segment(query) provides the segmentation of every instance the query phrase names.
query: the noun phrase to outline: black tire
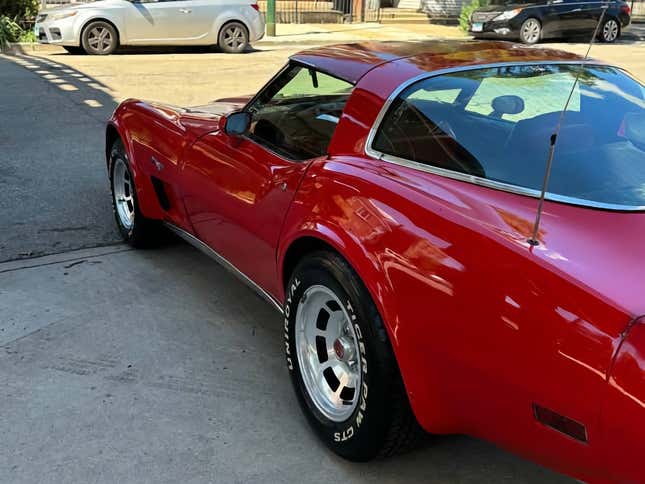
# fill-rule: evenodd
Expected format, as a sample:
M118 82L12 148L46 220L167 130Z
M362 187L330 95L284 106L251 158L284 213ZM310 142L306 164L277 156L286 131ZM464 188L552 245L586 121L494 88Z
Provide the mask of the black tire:
M147 218L140 212L137 196L129 160L128 156L121 140L119 139L112 145L110 153L109 175L112 198L112 207L117 227L124 241L136 248L146 248L158 245L162 237L162 227L159 221ZM115 168L120 161L124 162L130 183L131 189L130 193L132 198L134 215L133 222L129 227L124 224L118 212L115 185Z
M542 35L542 27L540 22L537 18L530 17L523 22L520 28L519 33L519 38L521 42L529 45L538 43L541 39Z
M85 52L82 47L70 46L63 46L64 49L70 54L77 55L81 55L85 53Z
M285 314L285 351L291 378L299 403L314 431L333 452L349 460L361 462L384 457L407 450L416 445L425 434L414 417L383 322L368 292L357 275L342 257L332 252L320 251L307 256L295 268L286 291ZM352 414L342 422L336 422L326 417L315 404L307 389L299 362L296 336L297 314L304 293L311 287L321 285L330 290L345 307L347 316L351 318L360 351L361 363L360 398Z
M612 43L619 38L621 34L621 30L620 23L617 19L613 18L607 18L603 23L598 33L598 36L601 41L605 43Z
M110 55L117 49L119 42L118 32L111 24L103 21L95 21L87 25L83 30L81 38L81 44L85 53L92 55Z
M218 45L221 50L228 53L241 53L246 51L249 47L249 32L245 25L239 22L229 22L221 28L218 38Z

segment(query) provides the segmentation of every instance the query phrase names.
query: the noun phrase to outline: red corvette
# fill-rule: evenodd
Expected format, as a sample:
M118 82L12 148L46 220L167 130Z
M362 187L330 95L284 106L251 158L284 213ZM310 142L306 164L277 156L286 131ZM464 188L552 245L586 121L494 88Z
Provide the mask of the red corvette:
M138 247L153 243L163 225L219 260L283 312L286 360L300 404L317 434L338 454L358 462L399 451L426 433L463 433L486 439L588 482L645 482L645 387L645 87L621 69L566 53L497 42L354 43L299 52L255 97L226 99L200 108L184 109L130 99L119 106L107 127L107 154L116 220L125 240ZM553 133L570 92L572 96L559 128L539 231L532 236Z

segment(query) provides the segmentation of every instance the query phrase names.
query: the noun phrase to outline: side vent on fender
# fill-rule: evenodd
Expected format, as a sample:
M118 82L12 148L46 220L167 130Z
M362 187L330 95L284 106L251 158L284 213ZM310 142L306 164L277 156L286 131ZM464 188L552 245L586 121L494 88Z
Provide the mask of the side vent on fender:
M160 205L164 211L168 211L171 207L170 202L165 190L164 183L159 179L157 177L151 176L151 181L156 195Z
M537 421L564 434L581 442L588 443L588 438L586 428L584 425L572 419L554 412L554 411L533 403L534 414Z

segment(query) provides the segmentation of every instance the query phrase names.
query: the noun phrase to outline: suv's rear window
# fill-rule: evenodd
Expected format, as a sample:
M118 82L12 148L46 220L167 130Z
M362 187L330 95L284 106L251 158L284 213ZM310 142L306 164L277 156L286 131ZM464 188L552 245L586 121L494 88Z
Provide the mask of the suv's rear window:
M564 119L556 147L549 193L603 204L630 207L645 207L645 90L642 85L616 68L604 66L556 65L533 65L478 69L443 75L422 80L405 89L392 104L378 130L371 148L385 154L428 165L536 190L541 188L549 150L549 141L578 72L580 76Z

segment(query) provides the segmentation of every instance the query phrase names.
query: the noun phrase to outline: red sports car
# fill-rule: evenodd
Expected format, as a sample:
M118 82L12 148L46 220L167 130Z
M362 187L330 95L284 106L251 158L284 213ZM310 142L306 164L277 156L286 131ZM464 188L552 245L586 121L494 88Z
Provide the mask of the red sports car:
M560 51L524 47L504 42L444 42L351 44L311 49L295 55L255 96L225 99L203 107L186 109L129 99L118 107L107 128L107 157L117 224L126 241L137 247L153 244L163 225L220 261L284 313L283 333L286 359L297 397L314 430L335 453L358 462L402 450L425 433L463 433L486 439L573 476L591 482L645 482L645 88L622 69ZM539 230L534 230L553 132L559 127Z

